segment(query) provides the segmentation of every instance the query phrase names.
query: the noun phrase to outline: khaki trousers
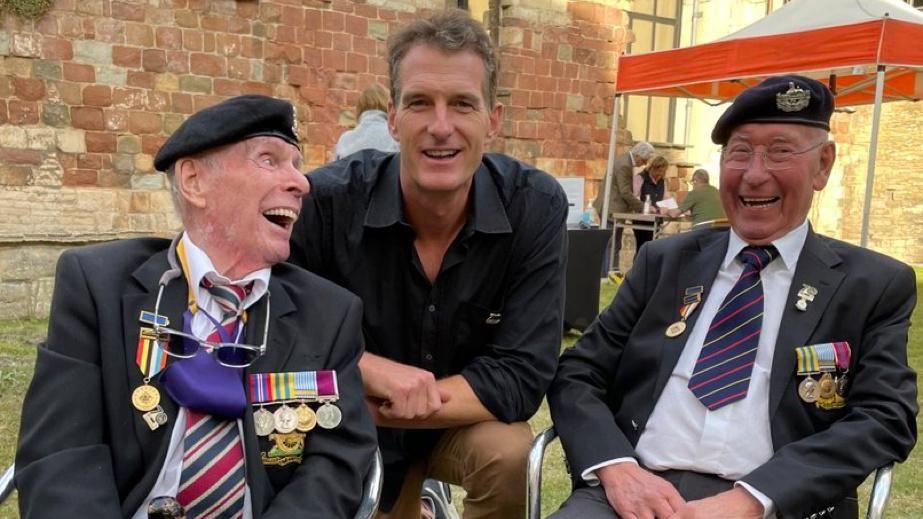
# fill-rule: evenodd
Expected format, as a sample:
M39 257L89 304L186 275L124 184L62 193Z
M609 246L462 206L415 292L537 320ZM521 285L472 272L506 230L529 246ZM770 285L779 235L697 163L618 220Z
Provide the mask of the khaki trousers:
M526 469L528 452L533 436L530 426L524 422L507 424L495 420L446 430L426 460L413 466L408 470L398 498L390 513L377 513L376 519L420 519L420 495L423 482L426 478L434 478L464 488L467 494L464 500L464 519L494 518L503 519L517 519L525 516L526 484Z

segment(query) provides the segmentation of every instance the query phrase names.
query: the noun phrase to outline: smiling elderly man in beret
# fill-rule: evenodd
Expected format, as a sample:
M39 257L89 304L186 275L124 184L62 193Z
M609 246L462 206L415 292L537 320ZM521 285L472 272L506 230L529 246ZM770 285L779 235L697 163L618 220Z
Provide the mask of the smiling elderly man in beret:
M610 306L563 357L548 397L552 416L566 452L576 488L555 518L857 518L856 487L877 467L905 459L916 441L916 379L905 358L909 320L915 303L914 272L908 266L880 254L815 234L807 220L814 192L825 188L835 157L834 143L827 138L834 97L824 84L798 75L771 78L741 93L717 123L711 138L722 147L720 193L731 229L706 229L648 243L642 250Z
M291 230L309 186L300 170L302 158L290 103L262 96L235 97L192 115L165 143L155 158L156 168L167 172L183 231L174 241L152 238L119 241L66 251L59 259L47 340L39 347L34 377L25 400L16 466L21 517L147 517L149 503L164 495L184 507L188 518L350 518L359 504L363 480L375 451L375 431L363 402L357 362L361 353L361 305L355 295L287 263Z

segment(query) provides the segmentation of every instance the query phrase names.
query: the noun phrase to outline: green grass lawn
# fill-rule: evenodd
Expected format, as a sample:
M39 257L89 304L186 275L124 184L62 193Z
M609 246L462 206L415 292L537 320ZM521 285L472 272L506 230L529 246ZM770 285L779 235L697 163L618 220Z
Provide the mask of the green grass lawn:
M8 439L0 444L0 465L5 467L12 461L18 432L20 409L23 396L31 377L35 353L34 345L44 338L47 322L40 320L18 320L14 321L0 321L0 435ZM896 468L888 515L892 518L923 518L923 455L916 448L908 461ZM570 487L559 442L555 442L549 449L546 455L542 496L543 516L553 512L569 493ZM923 336L922 327L911 328L908 350L911 364L918 373L923 367ZM539 412L530 422L535 432L541 431L551 425L547 405L543 405ZM15 493L0 509L0 518L16 518ZM605 282L601 289L600 307L606 306L614 294L616 288ZM571 346L577 339L577 335L566 335L563 347ZM913 315L913 322L919 322L923 317L923 310L918 306ZM918 294L923 283L923 268L917 268ZM864 506L867 494L868 482L860 499Z

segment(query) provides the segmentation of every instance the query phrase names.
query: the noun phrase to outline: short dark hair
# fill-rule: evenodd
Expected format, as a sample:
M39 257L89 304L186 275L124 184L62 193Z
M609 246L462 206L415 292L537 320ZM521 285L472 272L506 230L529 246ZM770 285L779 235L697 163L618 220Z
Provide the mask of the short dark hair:
M399 67L400 63L412 47L417 44L432 45L446 52L472 51L480 57L484 65L485 79L482 90L489 109L496 103L499 73L499 64L494 51L494 47L488 35L481 24L471 18L466 11L458 9L450 9L438 13L430 17L414 21L391 36L388 43L388 61L392 101L396 107L400 96L400 86Z

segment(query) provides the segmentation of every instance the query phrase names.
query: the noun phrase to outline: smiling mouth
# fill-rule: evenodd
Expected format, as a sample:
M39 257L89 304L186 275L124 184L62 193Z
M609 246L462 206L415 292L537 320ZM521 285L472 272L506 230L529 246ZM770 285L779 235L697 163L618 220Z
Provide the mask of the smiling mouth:
M444 159L451 158L455 156L459 153L459 150L427 150L422 153L429 158L436 159Z
M739 197L739 199L744 206L749 207L763 207L768 206L780 200L780 197L759 198L747 197Z
M297 220L298 214L296 211L285 208L275 208L263 212L264 217L272 223L283 228L289 228Z

